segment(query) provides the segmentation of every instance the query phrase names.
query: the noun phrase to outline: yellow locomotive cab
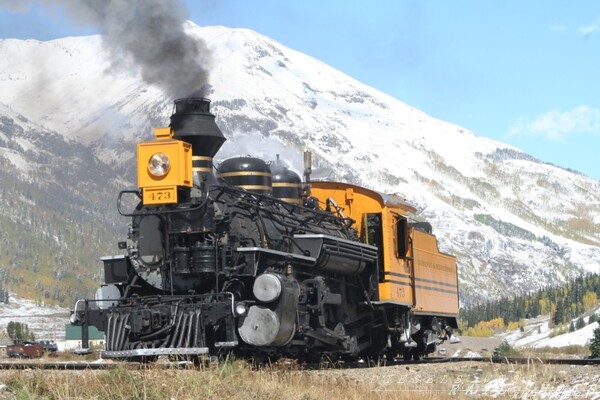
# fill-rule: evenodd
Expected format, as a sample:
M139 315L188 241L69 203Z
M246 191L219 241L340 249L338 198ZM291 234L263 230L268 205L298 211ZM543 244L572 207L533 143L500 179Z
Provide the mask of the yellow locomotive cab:
M380 250L379 280L378 289L379 294L378 301L411 307L415 314L449 316L458 315L458 277L455 257L439 252L435 235L408 226L408 214L417 210L399 197L386 195L350 184L334 182L312 182L312 194L323 203L333 200L341 213L355 221L355 226L363 242L377 246Z
M143 190L143 205L173 204L178 202L178 187L192 187L193 183L192 168L192 150L190 144L179 140L172 139L169 128L158 128L156 132L157 140L139 143L137 147L138 177L138 187Z

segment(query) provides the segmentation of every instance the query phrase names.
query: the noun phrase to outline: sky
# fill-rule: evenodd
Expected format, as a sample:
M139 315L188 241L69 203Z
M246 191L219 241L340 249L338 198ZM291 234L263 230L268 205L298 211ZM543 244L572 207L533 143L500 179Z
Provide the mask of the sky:
M597 159L600 146L600 1L592 0L469 1L465 0L374 0L369 2L350 0L184 0L191 20L200 26L213 25L252 29L289 47L307 54L436 118L462 126L475 134L513 145L543 161L581 172L600 181L600 163ZM16 38L44 40L97 33L90 29L72 22L57 8L35 2L29 7L22 6L24 0L0 0L0 38Z

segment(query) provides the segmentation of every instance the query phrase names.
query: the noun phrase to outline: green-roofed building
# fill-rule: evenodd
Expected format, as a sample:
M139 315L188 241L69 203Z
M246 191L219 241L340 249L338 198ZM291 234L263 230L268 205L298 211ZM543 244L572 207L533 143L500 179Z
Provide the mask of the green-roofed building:
M65 347L71 349L81 348L82 330L81 326L74 326L66 323L65 328ZM97 330L97 328L93 326L89 326L88 330L89 338L89 343L90 347L100 347L104 345L105 338L103 332Z

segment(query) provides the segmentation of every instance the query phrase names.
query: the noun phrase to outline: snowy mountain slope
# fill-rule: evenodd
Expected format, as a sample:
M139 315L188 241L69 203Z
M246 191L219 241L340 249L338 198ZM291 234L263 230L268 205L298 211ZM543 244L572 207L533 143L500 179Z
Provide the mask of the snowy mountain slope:
M558 348L570 346L587 346L594 337L594 330L600 326L597 322L589 323L589 317L582 318L586 325L582 328L569 332L567 328L565 333L557 334L550 326L550 316L541 316L535 319L527 320L523 331L517 330L500 335L505 340L516 347L551 348ZM573 319L570 323L575 324L577 319ZM556 336L551 335L554 332Z
M118 232L122 234L125 230L114 211L114 200L120 188L128 184L121 180L115 171L97 159L90 149L59 134L42 128L5 105L0 104L0 285L15 293L42 302L71 304L74 298L91 295L90 288L96 285L99 279L97 259L111 248L117 240Z
M477 136L457 126L437 120L318 61L249 30L220 27L198 27L190 23L187 27L189 34L204 39L213 51L213 65L211 70L212 110L229 141L218 158L236 154L251 154L274 160L276 153L282 153L299 170L302 149L311 149L319 166L333 172L333 178L361 184L384 192L401 193L422 209L421 216L431 221L444 251L457 254L461 270L462 300L468 302L513 291L527 291L584 271L600 272L600 182L539 161L510 146ZM32 121L89 147L97 157L132 177L133 142L152 133L151 127L167 125L173 103L155 88L144 85L136 71L108 70L107 54L98 36L42 41L0 40L0 101Z

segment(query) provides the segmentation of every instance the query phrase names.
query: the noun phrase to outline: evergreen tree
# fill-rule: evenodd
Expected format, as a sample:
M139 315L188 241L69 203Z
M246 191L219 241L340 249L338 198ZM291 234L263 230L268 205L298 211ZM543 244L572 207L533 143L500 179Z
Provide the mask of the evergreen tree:
M600 274L589 274L571 280L564 285L544 288L534 292L512 298L504 297L496 301L475 304L461 310L460 318L465 326L473 327L482 321L489 321L499 318L503 318L506 324L519 321L523 317L528 318L547 314L551 315L550 327L557 326L579 317L582 313L593 308L600 297ZM596 315L589 321L599 320ZM576 329L578 321L573 321Z
M563 301L559 299L556 304L556 309L554 315L553 321L555 325L559 325L563 323L564 321L565 312L563 304Z
M576 329L578 330L584 328L586 324L585 323L584 319L581 317L577 320Z
M8 335L15 343L24 341L29 340L35 340L35 337L32 331L30 331L27 324L11 321L7 325L6 331Z
M575 327L573 322L571 321L570 325L569 326L569 332L573 332L575 331Z
M590 344L591 356L589 357L594 358L600 358L600 326L594 330L594 336Z

